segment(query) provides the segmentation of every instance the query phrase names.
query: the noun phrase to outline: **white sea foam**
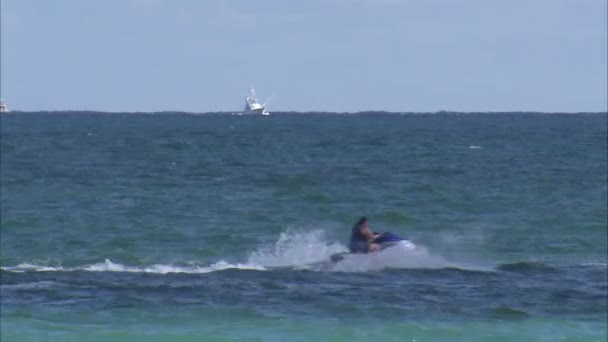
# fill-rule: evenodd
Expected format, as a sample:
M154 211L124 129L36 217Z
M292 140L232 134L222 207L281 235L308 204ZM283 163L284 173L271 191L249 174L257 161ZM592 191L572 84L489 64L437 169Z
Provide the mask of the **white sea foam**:
M25 263L12 267L2 267L1 269L6 271L17 272L35 271L40 272L72 272L77 271L100 272L120 272L165 274L172 273L208 273L216 271L231 269L258 270L264 270L263 266L250 264L232 264L224 261L220 261L207 266L182 266L158 264L147 266L130 266L117 263L107 259L103 262L77 267L66 268L61 266L51 266L39 265L31 263Z
M426 248L406 241L377 253L348 255L342 260L336 263L330 261L331 256L337 253L344 253L348 251L347 247L340 243L328 241L323 230L317 230L297 231L290 230L280 234L277 240L273 243L262 246L250 254L245 263L231 263L221 260L212 264L202 265L193 264L187 265L156 264L139 266L127 265L107 259L103 262L73 267L53 266L35 263L23 263L16 266L2 267L3 271L18 272L73 272L77 271L96 272L121 272L162 274L179 273L200 274L231 269L252 270L262 271L279 268L304 269L318 271L361 272L386 268L441 268L458 266L447 261L442 257L429 252Z
M377 253L366 254L348 255L342 260L336 263L331 263L330 258L333 254L348 252L347 247L339 243L331 243L327 241L323 230L313 230L311 231L290 231L282 233L279 238L274 244L262 248L252 253L248 259L248 263L262 265L267 268L280 267L289 267L301 269L348 272L359 272L389 268L434 268L457 267L457 265L451 263L439 256L432 254L425 248L408 241L404 241L394 246Z
M330 256L335 253L346 252L347 248L343 245L339 243L328 243L322 230L313 230L309 231L289 231L281 233L277 241L271 245L264 246L251 254L248 259L248 263L262 265L266 267L283 267L290 266L295 267L308 265L329 260Z
M449 262L440 256L431 254L425 247L415 245L410 242L404 241L404 242L391 247L376 253L366 254L355 254L347 255L340 261L331 265L330 270L334 271L349 272L360 272L390 268L408 269L419 268L437 268L456 267L456 265Z
M0 269L5 270L3 271L20 272L32 271L45 272L62 271L65 269L61 266L51 266L35 263L22 263L18 265L11 267L1 267Z
M196 265L190 266L181 266L158 264L147 266L142 266L138 267L134 266L127 266L110 261L106 259L104 263L93 264L82 268L82 270L96 272L102 272L106 271L115 272L151 273L163 274L172 273L208 273L216 271L231 269L260 270L265 270L261 266L249 264L232 264L224 261L220 261L207 266L200 266Z

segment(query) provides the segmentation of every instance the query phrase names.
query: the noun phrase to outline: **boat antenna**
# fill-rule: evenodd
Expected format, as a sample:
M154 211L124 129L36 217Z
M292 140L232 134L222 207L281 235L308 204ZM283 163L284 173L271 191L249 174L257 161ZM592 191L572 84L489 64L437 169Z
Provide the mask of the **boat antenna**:
M270 102L273 97L274 97L275 93L273 92L269 98L268 98L266 102L264 102L262 106L264 106L264 107Z

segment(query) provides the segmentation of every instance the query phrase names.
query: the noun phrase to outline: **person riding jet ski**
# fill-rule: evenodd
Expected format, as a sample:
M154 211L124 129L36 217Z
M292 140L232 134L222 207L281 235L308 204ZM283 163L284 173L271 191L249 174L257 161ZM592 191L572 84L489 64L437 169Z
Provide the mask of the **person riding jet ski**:
M366 253L375 252L387 247L393 243L403 240L402 238L390 233L374 233L368 225L368 221L366 217L361 217L352 228L351 237L349 245L349 249L350 253Z
M338 253L331 255L330 260L335 263L340 261L350 254L365 254L379 251L397 244L409 241L389 232L379 233L374 233L368 225L368 221L366 217L361 217L353 227L349 244L349 252ZM411 242L410 246L414 246Z
M366 217L361 217L353 227L352 229L350 241L349 246L349 251L352 253L367 253L376 251L380 250L379 245L372 242L379 235L374 233L368 225L368 221Z

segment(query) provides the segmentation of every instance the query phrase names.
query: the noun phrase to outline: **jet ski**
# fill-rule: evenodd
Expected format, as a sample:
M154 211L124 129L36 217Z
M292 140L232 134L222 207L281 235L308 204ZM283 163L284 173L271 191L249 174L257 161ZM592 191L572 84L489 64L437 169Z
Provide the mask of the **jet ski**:
M380 245L380 250L375 252L367 253L379 253L386 249L399 245L403 245L410 249L414 249L415 245L410 241L395 234L388 232L384 232L374 239L373 243ZM330 260L335 263L343 260L346 256L354 254L364 254L362 253L357 253L343 252L341 253L337 253L330 256Z
M407 240L395 234L388 232L384 232L379 235L375 240L374 238L374 243L379 244L381 249L381 250L393 246L401 241Z

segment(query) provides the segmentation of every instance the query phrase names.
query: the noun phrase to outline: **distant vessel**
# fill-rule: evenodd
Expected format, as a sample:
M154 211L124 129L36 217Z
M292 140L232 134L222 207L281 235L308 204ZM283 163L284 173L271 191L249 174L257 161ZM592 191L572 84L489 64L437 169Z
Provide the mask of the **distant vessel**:
M267 111L266 105L270 99L263 104L260 104L255 93L255 89L251 88L249 94L245 100L245 106L243 114L256 114L267 115L271 114Z
M3 113L9 112L6 102L4 99L0 99L0 112Z

